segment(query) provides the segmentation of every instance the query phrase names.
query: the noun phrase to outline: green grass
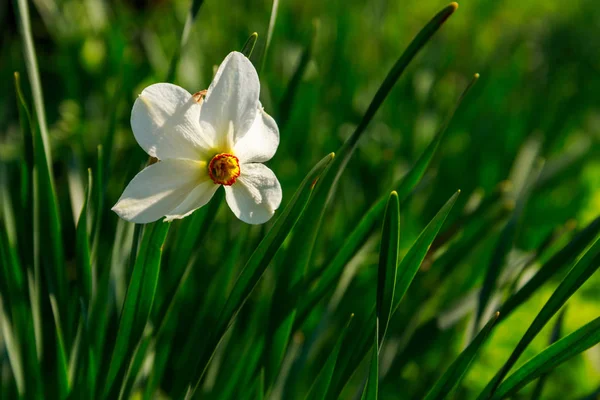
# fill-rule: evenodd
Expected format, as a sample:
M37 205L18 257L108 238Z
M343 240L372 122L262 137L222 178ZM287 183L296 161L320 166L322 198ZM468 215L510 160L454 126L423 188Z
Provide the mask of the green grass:
M600 110L598 106L600 53L596 38L599 9L592 0L569 3L515 0L453 4L425 1L190 1L105 2L101 0L15 0L0 4L0 77L0 211L0 398L96 398L301 399L586 398L600 389L597 371L600 245ZM169 80L193 93L208 87L219 62L232 50L242 51L260 72L262 104L279 125L282 143L269 165L283 185L283 202L273 219L263 226L244 225L226 208L222 192L186 219L133 226L110 211L127 183L149 160L132 135L129 119L134 99L149 84Z

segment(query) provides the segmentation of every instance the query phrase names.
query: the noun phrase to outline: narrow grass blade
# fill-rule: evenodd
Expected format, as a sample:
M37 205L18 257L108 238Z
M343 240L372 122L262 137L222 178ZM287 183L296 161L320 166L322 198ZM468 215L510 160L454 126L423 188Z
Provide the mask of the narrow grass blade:
M510 218L504 227L497 242L487 269L479 296L473 327L473 336L479 328L481 320L496 289L497 281L507 264L509 255L518 232L518 226L524 208L531 192L542 168L543 163L536 163L541 143L537 136L532 136L521 148L514 163L510 178L513 188L508 194L509 199L515 203L515 208Z
M243 46L241 52L243 54L248 58L250 58L252 54L257 41L258 36L258 32L253 32L249 37Z
M0 325L12 374L15 380L19 396L23 396L25 392L25 382L23 362L20 347L21 347L18 339L18 335L15 335L11 322L5 311L3 297L0 293Z
M363 217L358 224L350 234L340 249L331 261L322 268L323 274L314 287L307 295L302 296L298 308L298 312L295 323L296 328L302 324L316 305L329 293L334 289L340 278L346 265L363 245L373 230L384 211L386 206L386 198L382 197Z
M398 263L399 237L400 222L399 207L399 200L396 192L392 192L389 197L388 203L386 207L382 232L378 273L376 310L379 329L379 345L380 347L385 336L391 313L394 296Z
M218 325L212 332L196 370L198 377L195 386L190 393L190 397L199 384L214 353L219 343L258 282L272 259L302 214L306 204L317 181L323 171L329 164L334 157L333 152L320 161L309 173L303 181L288 205L279 217L269 232L256 249L248 261L237 279L226 303L220 314Z
M177 68L182 51L187 42L190 33L202 4L204 3L204 0L192 0L191 4L182 33L179 45L174 54L169 67L168 74L166 78L166 82L172 82L175 78Z
M426 255L429 248L435 239L448 215L452 209L461 191L457 191L446 203L429 223L416 240L400 263L396 280L396 288L394 295L392 314L398 309L401 301L409 287Z
M70 390L70 384L69 380L67 359L63 337L63 331L61 327L61 321L59 307L56 298L50 293L50 303L54 320L55 329L53 333L55 341L56 363L55 375L56 379L54 383L56 386L58 398L62 399L66 398Z
M268 52L271 42L277 18L279 0L273 0L272 8L269 23L266 41L263 53L259 71L259 76L264 68Z
M34 262L31 247L31 243L33 239L33 209L33 195L34 191L33 186L34 152L32 120L31 115L23 96L20 86L20 78L18 72L14 72L15 89L17 100L17 105L19 116L19 120L23 137L23 159L21 177L21 208L30 211L23 213L22 229L19 228L20 258L26 267L32 267Z
M104 183L106 179L104 178L105 172L105 154L102 145L97 145L97 165L94 184L93 182L92 188L95 192L94 217L91 232L90 241L93 245L92 250L92 260L96 261L92 264L93 268L98 262L98 257L97 253L100 240L100 231L102 224L103 218L105 190ZM92 277L95 288L96 271L93 271Z
M551 345L558 341L561 337L561 332L565 314L567 307L565 306L560 313L557 318L554 325L551 336L549 345ZM534 389L531 398L533 400L537 400L540 398L544 388L544 386L548 376L548 373L545 373L540 376Z
M88 235L88 206L90 203L90 199L92 188L92 176L91 169L88 169L88 183L85 200L78 221L76 229L76 257L78 277L77 280L80 286L80 293L87 308L89 306L92 294L92 278L90 250Z
M434 240L457 199L458 191L445 204L425 228L400 263L398 269L391 313L392 317L397 310L404 295L408 289L426 254L429 247ZM376 322L375 309L369 318L363 321L360 328L348 335L349 341L344 347L348 349L339 356L343 359L340 363L341 367L337 370L333 380L334 384L330 388L327 399L336 399L349 378L371 348L371 340Z
M463 91L451 111L447 116L444 123L441 126L433 139L406 176L402 180L397 190L399 198L403 201L412 191L421 180L427 169L445 135L448 126L454 115L462 103L465 97L475 84L479 78L479 74L476 73L470 82Z
M589 245L600 232L600 217L598 217L581 231L562 249L549 259L527 283L511 296L507 300L500 308L500 320L502 320L523 303L544 284L550 280L558 271L570 263Z
M18 24L20 33L23 43L23 51L29 80L31 87L35 111L37 117L40 139L40 146L43 150L47 168L51 177L52 175L52 162L51 151L47 127L42 89L40 80L36 54L32 36L30 15L29 14L29 8L27 0L13 0L15 14L15 18ZM53 180L50 185L54 186Z
M473 327L473 336L480 326L480 322L491 298L496 289L497 281L507 261L509 253L512 248L516 233L518 220L513 212L513 215L504 227L497 242L487 269L482 287L480 292L475 315L475 319Z
M70 394L70 398L94 398L96 376L94 351L90 340L88 316L88 312L82 301L81 304L81 317L76 337L70 357L69 364L69 381L72 387Z
M597 238L585 253L580 257L543 307L534 320L504 365L479 396L478 399L486 399L493 395L498 386L514 365L518 360L520 356L526 348L546 324L571 296L600 266L600 238Z
M125 372L124 362L130 358L145 329L151 310L154 299L159 273L162 250L169 229L170 223L159 221L146 227L136 262L134 266L122 311L115 345L113 351L109 369L103 385L103 397L114 397L117 393Z
M447 398L461 381L469 369L473 360L474 360L481 347L485 342L491 330L498 318L499 314L498 311L474 338L464 351L462 352L428 393L424 400L441 400Z
M34 250L34 264L43 265L46 269L46 278L48 282L48 289L50 293L56 293L57 300L62 308L66 309L66 293L68 284L64 264L64 259L62 239L62 232L57 200L55 192L53 179L49 165L51 161L48 157L40 128L31 127L34 149L34 169L33 173L34 191L34 236L33 240L35 249ZM19 73L14 75L18 99L22 108L28 110L20 85ZM35 212L36 202L38 207L42 204L44 205L44 213ZM42 241L40 235L43 235L49 239ZM46 256L41 260L40 251ZM26 8L26 4L21 6Z
M378 400L379 384L379 348L378 333L379 329L376 329L376 334L374 340L372 351L371 361L370 363L367 381L360 400Z
M27 296L27 283L15 249L11 246L5 226L0 218L0 297L3 297L5 304L2 311L0 325L4 330L7 350L11 367L15 369L13 373L18 380L20 371L26 380L24 387L19 388L20 382L16 381L18 389L23 389L25 397L37 398L42 396L42 387L40 365L38 361L38 351L33 322L33 310Z
M530 382L540 376L547 373L572 357L592 347L600 342L600 317L588 323L574 332L553 344L547 348L542 352L528 361L511 375L501 384L493 395L492 399L501 399L513 396L523 387Z
M314 44L318 25L316 22L313 27L310 41L302 53L295 70L288 84L285 92L279 105L278 111L278 117L277 119L280 131L283 131L289 119L289 118L298 88L305 73L313 54Z
M348 328L354 316L352 313L345 327L340 335L336 344L316 378L311 387L305 399L308 400L317 400L324 399L327 393L336 365L338 359L338 355L344 340L348 331Z
M394 65L375 95L360 123L354 132L342 146L338 155L325 172L316 187L315 192L306 208L305 216L297 225L287 250L287 257L283 264L287 266L284 272L285 276L279 280L284 285L278 285L276 290L275 297L282 300L275 307L270 329L270 337L274 337L276 332L284 332L292 327L299 297L298 290L304 281L307 268L311 259L315 243L328 205L337 187L337 183L358 144L357 143L377 111L405 69L419 51L448 18L453 14L457 7L457 3L452 3L440 12L423 28ZM266 372L267 386L272 380L273 368L277 368L277 360L282 357L276 353L273 358L276 362L268 362ZM288 338L280 337L276 341L284 343ZM281 349L274 347L273 352L281 354Z
M458 7L458 3L451 3L430 20L426 26L420 31L394 65L376 93L360 123L356 129L340 149L338 155L321 179L306 210L306 216L296 229L296 233L289 247L289 252L294 259L290 265L297 265L296 270L304 271L310 260L318 232L326 209L336 189L338 181L355 150L359 139L361 138L370 122L395 84L409 64L417 54Z
M120 392L119 393L119 400L124 399L130 399L132 390L139 372L146 357L146 353L150 344L152 333L152 329L147 326L147 327L142 337L136 346L129 361L127 371L123 380Z

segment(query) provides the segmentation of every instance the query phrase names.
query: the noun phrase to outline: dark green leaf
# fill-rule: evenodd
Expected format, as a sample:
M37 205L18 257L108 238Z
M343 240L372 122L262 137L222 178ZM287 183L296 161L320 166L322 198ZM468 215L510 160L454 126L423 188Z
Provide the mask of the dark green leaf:
M562 327L567 306L565 306L561 311L558 316L555 322L552 332L550 340L550 345L554 344L554 343L560 339L561 335ZM532 400L538 400L541 396L546 381L548 376L548 373L540 375L531 397Z
M398 268L398 272L396 282L396 288L394 295L392 314L398 309L401 301L409 287L426 255L428 250L441 228L444 222L451 210L460 192L458 190L446 203L421 233L401 262Z
M256 44L256 43L258 36L257 32L253 32L249 37L242 48L241 53L245 55L248 58L250 58Z
M88 184L84 203L77 223L76 232L76 257L78 277L77 280L80 286L80 293L87 308L90 303L92 295L92 277L90 251L88 236L88 206L90 203L90 199L92 188L92 176L91 169L88 169Z
M382 231L381 244L378 273L377 294L377 306L376 310L379 329L379 345L381 346L386 332L391 313L394 296L398 263L399 233L400 226L399 203L397 192L392 192L389 198L385 213Z
M369 368L369 373L366 384L361 397L361 400L378 400L379 384L379 356L378 333L376 333L374 340L373 346L372 350L371 361ZM376 332L380 331L376 327Z

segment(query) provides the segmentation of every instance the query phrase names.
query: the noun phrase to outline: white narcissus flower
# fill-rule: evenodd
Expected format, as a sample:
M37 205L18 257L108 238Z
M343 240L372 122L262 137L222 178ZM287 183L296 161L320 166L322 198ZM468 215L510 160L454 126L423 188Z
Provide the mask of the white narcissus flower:
M183 88L167 83L158 83L145 88L134 104L131 117L132 130L139 145L151 156L161 160L138 173L128 185L113 209L121 218L137 223L149 223L166 216L165 221L183 218L207 203L220 186L224 187L228 205L236 216L246 223L260 224L269 220L281 203L282 195L281 186L274 173L262 163L272 158L279 144L279 132L276 122L263 110L259 100L260 85L257 73L250 61L240 52L231 52L220 66L203 100L201 95L192 95Z

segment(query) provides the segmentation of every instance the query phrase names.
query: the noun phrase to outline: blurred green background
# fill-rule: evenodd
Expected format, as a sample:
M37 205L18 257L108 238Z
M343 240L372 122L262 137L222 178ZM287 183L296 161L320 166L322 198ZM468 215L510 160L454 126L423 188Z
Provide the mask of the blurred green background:
M512 256L517 257L533 250L558 227L581 227L600 215L600 10L596 1L465 1L406 71L372 121L342 179L322 229L313 261L315 269L331 258L367 209L403 176L423 152L475 72L482 75L451 122L433 164L416 190L401 206L401 254L405 253L425 225L457 189L463 191L446 226L458 219L463 208L507 184L520 185L518 155L535 154L535 169L543 159L540 175L520 219ZM272 3L268 1L205 1L182 51L174 82L192 93L207 88L215 68L231 50L240 50L252 31L260 37L251 58L260 73L262 103L279 124L282 142L275 157L268 164L282 182L285 205L309 169L326 154L337 149L354 130L389 69L420 28L446 3L435 0L301 0L280 1L271 42L263 62ZM34 0L30 8L54 160L54 170L65 244L75 236L75 223L83 202L87 168L96 168L98 146L102 144L107 163L105 203L97 265L108 265L115 256L112 245L118 218L110 209L131 177L141 169L148 156L136 144L129 125L131 105L144 86L165 80L190 7L189 1ZM397 320L392 321L390 344L401 354L385 366L379 394L381 399L420 398L464 345L470 319L462 317L424 350L410 353L408 327L450 308L459 297L480 285L505 219L500 213L454 260L434 286L429 288L425 270L410 289ZM292 379L281 389L285 399L306 390L341 324L350 312L369 311L375 291L377 244L373 238L357 256L346 284L319 306L294 337L306 339L305 362L291 367ZM264 227L246 227L222 206L216 220L190 257L197 266L187 287L175 335L186 336L185 327L193 322L219 268L229 261L241 267L264 232ZM17 204L22 144L12 72L27 76L12 1L0 2L0 181L4 204ZM558 276L497 328L460 387L457 398L474 398L499 368L560 280ZM593 393L600 386L600 349L596 346L553 371L542 398L574 399ZM568 303L562 334L571 332L600 314L600 277L597 273ZM269 271L239 319L250 319L260 303L272 292L274 277ZM159 289L170 287L177 274L171 270L169 247L181 233L174 222L163 262ZM548 346L551 324L525 352L522 362ZM173 363L161 383L166 394L178 372ZM358 372L343 397L352 398L364 375ZM225 383L223 375L206 389L215 399ZM125 288L115 284L113 309L118 310ZM67 269L73 269L74 249L66 246ZM220 362L245 362L234 352ZM232 245L239 251L238 261L227 259ZM131 242L131 225L118 234ZM504 196L503 208L510 210L511 196ZM534 385L529 385L518 398L527 398ZM315 332L326 332L315 345ZM30 98L28 83L23 79L26 97ZM326 307L332 311L330 317L322 317Z

